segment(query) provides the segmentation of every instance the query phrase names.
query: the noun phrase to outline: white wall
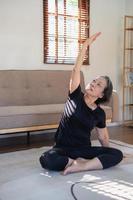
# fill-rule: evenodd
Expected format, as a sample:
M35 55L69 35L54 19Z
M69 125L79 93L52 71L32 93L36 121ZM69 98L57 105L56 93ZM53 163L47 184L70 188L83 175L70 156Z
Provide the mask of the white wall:
M43 65L43 15L42 0L0 0L0 69L48 69L71 69L71 66L51 65ZM90 30L91 34L99 31L103 32L97 40L90 48L90 66L84 66L83 71L85 75L85 81L87 82L95 76L100 75L109 75L113 82L114 87L118 92L120 96L120 101L122 98L122 66L123 44L123 18L125 14L129 14L133 15L133 0L91 0L90 15L90 23L91 21ZM120 107L120 112L122 107L122 101Z
M28 67L33 68L42 65L43 59L43 42L42 44L43 39L42 34L43 28L42 19L43 21L42 4L42 0L0 0L0 69L15 68L26 68Z
M96 31L100 31L102 32L101 36L97 40L94 45L92 45L90 53L90 63L91 61L90 70L90 74L89 76L102 73L110 76L114 84L114 87L117 88L118 72L120 68L121 63L122 51L122 36L123 32L122 32L124 8L124 0L94 0L96 1L91 1L91 33L98 32Z
M0 69L4 69L15 68L19 69L22 68L26 69L29 68L33 69L34 68L46 68L47 66L43 64L43 23L42 4L42 0L0 0ZM110 66L113 67L113 71L111 70L112 77L114 77L114 69L116 66L116 59L118 63L120 59L116 56L119 54L119 43L120 29L121 23L120 14L122 17L123 4L124 0L91 0L91 33L99 31L103 32L101 36L96 43L90 50L90 58L92 70L91 70L94 75L98 73L96 69L100 69L98 71L103 73L110 72L109 70ZM62 69L62 66L50 66ZM68 68L68 66L63 66L63 69ZM86 68L88 71L88 66Z

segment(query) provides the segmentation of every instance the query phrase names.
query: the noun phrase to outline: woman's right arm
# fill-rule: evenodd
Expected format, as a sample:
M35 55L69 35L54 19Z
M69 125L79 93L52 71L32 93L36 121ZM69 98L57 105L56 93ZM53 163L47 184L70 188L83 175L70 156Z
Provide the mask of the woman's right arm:
M88 47L101 33L99 32L93 35L85 41L79 54L77 58L76 62L72 71L72 72L70 80L70 83L69 90L71 94L79 85L80 83L80 71L84 58L86 51Z
M102 146L105 147L109 147L109 135L107 127L103 128L96 128L98 136L98 139Z

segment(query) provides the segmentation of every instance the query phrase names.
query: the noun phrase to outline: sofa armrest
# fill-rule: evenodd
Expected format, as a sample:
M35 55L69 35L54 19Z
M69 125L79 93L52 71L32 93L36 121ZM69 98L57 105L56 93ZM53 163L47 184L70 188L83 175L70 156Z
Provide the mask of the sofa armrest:
M113 89L112 98L112 102L111 100L112 106L111 104L112 108L112 122L116 122L119 121L119 104L118 93L114 90Z

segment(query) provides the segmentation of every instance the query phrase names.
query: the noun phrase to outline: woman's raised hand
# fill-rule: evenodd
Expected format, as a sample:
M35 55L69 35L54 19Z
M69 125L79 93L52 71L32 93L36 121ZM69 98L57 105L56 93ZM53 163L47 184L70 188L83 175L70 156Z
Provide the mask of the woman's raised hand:
M102 32L97 32L99 33L96 33L90 37L86 39L87 40L83 43L83 47L87 47L94 42L101 33Z

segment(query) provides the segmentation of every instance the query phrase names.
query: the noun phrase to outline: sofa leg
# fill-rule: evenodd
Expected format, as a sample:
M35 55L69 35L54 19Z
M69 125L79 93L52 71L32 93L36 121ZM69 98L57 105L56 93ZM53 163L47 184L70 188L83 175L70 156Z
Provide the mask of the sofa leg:
M27 145L30 145L30 132L28 130L27 135Z

